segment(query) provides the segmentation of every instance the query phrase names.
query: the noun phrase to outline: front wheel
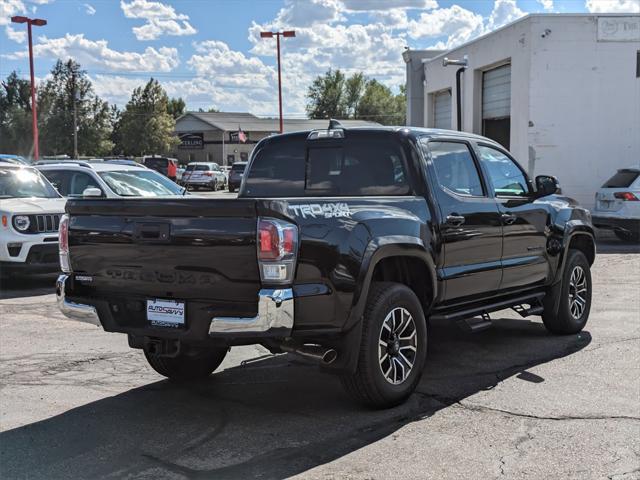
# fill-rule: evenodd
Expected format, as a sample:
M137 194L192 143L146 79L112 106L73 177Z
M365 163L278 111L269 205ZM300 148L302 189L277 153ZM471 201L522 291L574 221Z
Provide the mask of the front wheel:
M579 333L585 326L590 312L592 293L592 281L590 271L590 266L584 254L580 250L570 249L564 269L562 281L560 285L550 288L544 299L544 311L542 317L545 326L551 333L563 335ZM558 305L558 311L554 312L555 305Z
M372 284L364 314L363 329L357 368L355 374L344 374L341 378L342 383L347 392L360 403L376 408L388 408L399 404L406 400L414 390L421 376L426 359L427 345L427 328L422 306L413 291L403 284L387 282L377 282Z
M186 355L182 354L175 357L170 357L162 356L145 351L144 354L150 366L158 373L174 381L185 381L203 379L211 375L219 366L225 358L228 349L218 347L197 355Z

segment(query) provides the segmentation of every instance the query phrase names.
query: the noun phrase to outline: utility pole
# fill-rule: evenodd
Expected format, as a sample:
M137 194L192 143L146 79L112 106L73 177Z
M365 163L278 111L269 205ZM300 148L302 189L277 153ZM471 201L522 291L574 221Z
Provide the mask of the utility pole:
M34 68L32 40L32 25L43 26L47 24L47 21L42 19L33 19L22 16L13 16L10 20L14 23L27 23L28 29L28 47L29 53L30 75L31 100L32 114L33 149L34 160L39 160L39 141L37 121L37 110L35 90Z
M78 94L76 80L77 82L75 69L72 72L72 86L73 118L73 159L79 159L78 150L78 139L77 116L77 100Z
M280 37L295 37L295 31L284 31L280 32L261 32L260 35L261 38L273 38L275 35L277 42L277 59L278 81L278 89L279 111L279 133L283 133L283 122L282 99L281 74L280 47Z

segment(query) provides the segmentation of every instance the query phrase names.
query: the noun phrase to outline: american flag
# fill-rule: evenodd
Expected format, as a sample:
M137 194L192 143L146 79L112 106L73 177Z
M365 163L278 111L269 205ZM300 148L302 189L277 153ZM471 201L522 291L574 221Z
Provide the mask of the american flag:
M240 126L239 125L238 134L238 141L241 143L246 143L247 139L247 136Z

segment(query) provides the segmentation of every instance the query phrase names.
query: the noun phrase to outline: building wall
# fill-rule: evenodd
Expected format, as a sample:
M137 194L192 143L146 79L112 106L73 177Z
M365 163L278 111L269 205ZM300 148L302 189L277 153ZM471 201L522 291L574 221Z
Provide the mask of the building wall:
M528 142L533 151L530 171L534 174L548 173L558 176L563 190L589 208L594 207L594 193L617 169L640 163L640 78L636 78L636 60L640 42L598 41L598 20L596 16L573 17L534 17L531 24L532 44L530 91L530 106ZM610 17L614 23L625 22L625 17ZM640 30L640 16L635 16L637 24Z
M482 71L507 61L511 62L511 119L510 150L532 177L543 173L557 176L564 192L589 208L593 207L595 191L616 169L640 163L640 79L636 77L636 61L640 41L598 41L598 15L534 15L499 30L467 45L451 51L425 64L425 126L432 126L433 93L449 88L452 92L452 128L456 129L455 66L442 67L443 56L458 59L468 54L470 64L463 78L463 130L482 134L481 103ZM631 29L640 28L640 16L632 16Z
M511 128L510 141L512 153L526 165L528 152L527 145L528 96L530 59L530 39L528 22L516 22L477 41L445 53L425 64L425 126L433 127L433 94L448 88L452 94L452 129L457 129L456 120L457 107L455 74L459 66L443 66L442 61L445 56L454 59L462 59L464 55L468 55L468 67L462 76L462 130L482 134L481 110L482 72L505 63L511 63Z

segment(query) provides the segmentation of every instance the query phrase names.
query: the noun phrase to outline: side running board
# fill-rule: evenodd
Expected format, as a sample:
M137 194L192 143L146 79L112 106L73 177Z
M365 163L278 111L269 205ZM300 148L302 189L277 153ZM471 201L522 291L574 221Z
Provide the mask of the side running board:
M543 291L519 296L466 308L439 313L434 313L431 317L432 320L457 321L470 319L478 316L483 317L473 322L468 322L469 328L473 331L481 330L490 325L489 313L508 308L512 308L523 317L531 315L538 315L542 313L543 309L541 302L545 295ZM524 304L531 305L525 309ZM474 329L473 325L477 325Z

